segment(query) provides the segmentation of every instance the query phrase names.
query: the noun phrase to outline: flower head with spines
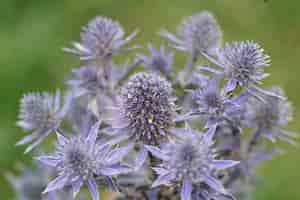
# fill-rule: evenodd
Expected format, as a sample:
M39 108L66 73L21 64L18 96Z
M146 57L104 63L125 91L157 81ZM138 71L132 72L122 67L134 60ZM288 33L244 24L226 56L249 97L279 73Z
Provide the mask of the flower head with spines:
M98 58L106 58L118 53L131 50L131 48L124 48L124 46L130 42L137 34L136 31L124 39L124 31L121 25L117 22L111 19L106 17L98 16L89 22L87 26L83 28L81 35L81 43L75 42L73 44L75 49L66 48L65 51L72 53L79 56L81 60L94 60Z
M293 144L296 143L292 140L298 136L294 133L289 131L284 130L282 127L288 124L292 119L292 108L290 102L286 100L279 99L275 97L266 96L264 97L265 101L263 102L258 100L254 98L249 99L246 109L246 118L245 123L250 127L254 127L256 130L256 136L261 135L265 137L271 141L275 142L277 138L283 141ZM285 96L282 89L279 87L272 87L269 91L273 93L283 97Z
M100 90L105 88L106 87L106 83L104 79L103 75L99 66L95 64L90 64L86 66L85 66L75 69L72 70L72 75L74 75L65 82L73 88L74 88L76 92L75 93L76 96L81 96L86 94L90 94L95 95Z
M173 119L176 113L175 99L172 95L172 88L170 83L165 78L153 73L145 73L141 72L134 75L122 88L120 94L120 103L114 110L113 119L109 122L118 134L112 141L118 141L120 142L125 140L138 146L140 150L137 158L138 166L141 166L144 162L147 156L147 151L144 147L144 145L150 145L157 146L171 135L169 130L173 124Z
M154 181L153 186L179 184L181 185L181 200L190 200L192 195L193 185L203 183L207 185L215 191L221 194L225 194L227 193L221 182L212 175L213 171L218 170L223 170L237 165L240 162L229 160L216 160L216 153L213 148L213 136L216 128L210 128L205 135L193 130L188 125L183 129L176 129L176 135L181 135L182 139L176 142L172 142L166 145L161 149L149 146L148 149L153 155L162 160L162 163L153 169L158 173L159 177Z
M66 191L47 193L49 194L42 194L42 192L51 178L55 173L54 171L49 168L42 166L35 162L34 163L34 168L30 169L22 165L21 166L21 173L18 177L10 173L6 175L7 179L13 187L16 192L17 196L17 200L72 200L69 195Z
M29 135L22 138L16 145L22 145L34 142L26 148L25 154L29 152L38 145L52 132L56 130L59 126L62 119L66 114L70 106L72 99L72 94L70 93L66 95L65 102L63 106L61 106L61 94L59 90L57 90L55 96L45 92L41 93L31 93L24 95L21 101L20 112L19 117L18 126L27 131L35 131Z
M158 72L167 77L170 77L172 70L173 58L174 54L171 52L166 51L165 47L163 46L160 47L160 50L158 50L151 44L149 44L148 47L150 54L148 57L143 55L139 55L138 57L142 60L145 67L155 72Z
M160 35L161 35L169 40L174 48L184 51L188 51L194 55L198 55L204 52L208 52L212 53L220 46L222 34L219 26L211 12L203 11L198 14L185 18L182 23L179 27L179 31L180 38L178 38L174 35L166 31L161 32Z
M106 143L101 144L97 142L98 130L101 122L97 122L90 130L90 131L87 137L86 134L74 136L70 138L66 137L59 132L57 134L58 138L57 145L57 150L55 154L46 156L38 156L36 159L47 165L56 169L59 173L58 177L48 184L48 185L44 192L45 193L62 189L66 186L71 186L73 190L74 197L80 190L83 185L86 184L94 200L99 200L99 196L95 176L102 177L107 182L113 182L112 176L124 173L130 173L131 168L120 163L124 156L127 155L129 147L128 146L112 149L111 146Z
M238 84L244 87L250 87L259 83L264 78L268 76L268 74L263 72L263 68L269 66L270 61L270 57L264 53L264 50L256 43L252 41L243 41L239 42L234 42L230 44L226 44L221 54L221 58L224 63L225 71L225 76L228 77L230 83L234 84Z

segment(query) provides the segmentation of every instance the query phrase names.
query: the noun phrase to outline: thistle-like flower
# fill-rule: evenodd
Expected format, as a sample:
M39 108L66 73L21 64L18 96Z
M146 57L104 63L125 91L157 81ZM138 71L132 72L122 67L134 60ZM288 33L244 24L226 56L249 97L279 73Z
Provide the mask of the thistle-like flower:
M106 183L112 183L113 181L111 176L123 173L127 173L131 170L128 166L119 164L125 155L127 155L129 147L128 146L112 149L110 145L106 144L100 144L97 142L98 130L101 122L97 122L90 130L88 136L84 135L80 135L69 138L65 137L61 133L57 133L58 138L57 145L57 150L55 154L47 156L42 156L35 158L48 166L55 168L59 173L59 176L51 182L48 185L44 192L45 193L62 189L66 186L71 186L73 190L74 197L80 190L83 185L86 184L94 200L99 200L99 196L95 176L103 178Z
M121 52L122 51L126 51L130 50L135 47L129 48L124 48L124 46L130 42L137 34L137 32L133 32L132 34L125 38L124 37L124 31L121 25L117 22L109 18L98 16L89 22L87 26L83 28L81 35L81 43L75 42L73 43L74 49L65 48L65 51L80 56L80 59L85 60L93 60L100 57L104 58Z
M172 70L173 58L174 53L166 51L164 46L161 46L159 51L155 48L150 44L149 43L148 47L150 54L148 57L143 55L139 55L138 57L142 60L145 67L153 71L158 72L162 74L167 77L170 77L170 74Z
M13 187L17 195L17 200L63 200L70 199L68 194L65 192L58 192L46 194L42 194L42 193L46 186L48 182L54 173L54 172L47 168L37 165L35 170L32 170L24 166L22 166L22 170L21 175L17 177L17 176L11 174L7 174L7 178Z
M262 135L273 142L275 142L277 138L281 140L289 143L294 144L293 138L297 137L295 133L288 131L284 130L282 127L286 125L291 121L292 117L292 108L290 102L286 100L279 99L275 97L266 96L264 97L265 101L259 101L254 98L249 99L246 109L246 117L245 123L250 127L254 127L256 130L254 137L255 140L257 140L260 135ZM282 89L278 87L273 87L269 91L280 96L285 97ZM251 141L254 143L257 141Z
M224 63L225 75L229 80L230 88L234 89L237 84L247 88L256 85L264 78L268 76L268 74L263 72L263 68L269 66L270 61L270 57L268 55L264 54L264 50L256 43L252 41L247 41L243 42L235 42L226 45L222 52L222 60Z
M94 95L100 90L106 87L106 83L104 79L101 71L98 65L94 64L93 65L89 65L75 69L72 70L73 76L69 79L68 79L66 83L77 90L76 95L77 96L83 95L86 94L90 94Z
M62 119L66 114L69 108L70 104L72 100L72 95L68 94L65 99L65 102L63 106L61 106L61 95L59 90L57 90L56 94L52 95L48 93L31 93L24 95L21 101L20 111L18 125L20 127L26 131L34 131L33 133L21 139L16 145L21 145L33 142L30 146L27 147L25 153L29 152L38 145L52 132L58 128Z
M179 38L172 34L166 31L161 32L160 34L171 42L173 47L180 50L190 52L194 55L198 55L204 52L208 53L212 53L214 50L220 46L222 34L219 26L213 15L207 11L203 11L198 14L185 18L179 28Z
M139 162L139 166L142 165L145 160L147 155L147 151L142 145L152 145L156 146L169 137L169 129L172 125L176 107L174 102L175 100L172 95L172 88L169 82L163 78L155 74L149 73L138 73L132 77L129 81L121 90L120 101L120 105L115 109L116 113L113 118L112 126L120 134L114 140L126 140L139 146L140 150L139 155L136 157L140 158Z
M269 75L262 70L269 65L270 61L270 57L264 53L264 50L256 43L252 41L243 41L239 42L235 42L228 44L226 44L224 48L220 50L218 55L218 59L214 59L208 55L205 56L211 61L222 68L225 71L220 71L205 67L200 67L199 69L204 71L208 71L218 75L222 75L229 80L228 81L225 86L225 91L230 92L234 90L238 86L242 86L246 91L255 96L261 99L261 95L277 96L275 97L281 98L280 96L264 90L257 86L262 82L259 82Z
M162 162L158 167L152 168L157 172L159 176L154 182L152 186L180 184L181 186L181 200L190 200L194 186L201 183L205 184L215 191L221 194L227 194L227 193L221 182L211 174L216 170L223 170L237 165L240 162L229 160L216 160L216 154L212 146L214 141L212 139L216 128L210 128L205 135L193 130L188 126L183 129L176 129L177 135L181 135L182 139L177 142L175 142L165 145L165 148L161 149L151 146L147 147L148 149L153 155L162 160Z
M224 90L220 89L220 79L216 77L210 79L206 81L206 84L197 89L192 92L192 98L196 104L196 107L186 114L177 118L177 121L188 120L188 119L201 116L206 121L206 127L213 126L220 123L225 120L229 120L233 116L240 111L240 103L241 98L231 98Z

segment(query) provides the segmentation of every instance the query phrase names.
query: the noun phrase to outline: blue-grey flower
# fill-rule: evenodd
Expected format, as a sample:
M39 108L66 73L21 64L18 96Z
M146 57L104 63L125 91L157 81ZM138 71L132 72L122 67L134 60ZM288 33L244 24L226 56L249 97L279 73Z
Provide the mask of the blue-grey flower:
M83 60L93 60L100 57L108 57L115 54L119 53L122 51L126 51L130 50L135 47L129 48L123 47L127 44L136 36L137 32L133 32L132 34L125 38L124 37L124 31L121 25L117 22L111 19L106 17L98 16L91 20L85 28L84 26L81 36L81 42L74 42L73 44L74 48L72 49L66 48L65 51L72 53L79 56Z
M160 35L168 39L171 43L171 45L177 49L190 52L195 55L198 55L204 52L212 53L214 50L220 46L222 35L220 28L217 22L212 13L207 11L203 11L198 14L185 18L182 23L179 27L179 38L176 36L166 31L161 32Z
M167 139L170 135L169 129L173 124L173 120L175 113L175 100L172 94L172 88L169 82L165 79L156 74L148 73L137 73L122 87L120 94L120 102L117 107L113 109L114 113L110 122L113 128L117 134L113 140L114 141L122 141L126 140L140 147L140 150L138 156L138 166L141 166L147 157L147 150L143 147L145 144L157 146L163 141Z
M223 170L237 165L240 162L229 160L217 160L215 151L213 147L213 136L216 128L210 128L205 135L193 130L187 125L185 129L176 129L177 135L181 135L182 140L165 145L163 149L151 146L146 147L153 155L162 160L162 163L157 167L153 168L159 176L153 183L153 187L161 185L168 185L181 184L181 200L190 200L192 195L193 185L202 183L207 185L213 190L222 194L227 194L227 193L221 182L212 175L215 170Z
M67 200L67 199L71 200L68 195L65 191L49 193L50 194L42 194L43 191L46 187L48 182L54 173L51 169L43 167L39 165L37 165L34 170L28 168L24 166L22 166L22 170L20 175L16 176L11 174L7 174L7 178L13 187L13 190L14 188L17 199L18 200Z
M246 113L245 122L247 126L256 128L256 132L253 139L257 140L260 135L261 135L274 142L276 141L276 138L289 143L294 144L293 138L295 138L296 134L292 132L283 129L283 126L287 125L292 119L292 107L289 101L280 99L275 97L265 96L263 101L259 101L254 98L249 99L246 109ZM285 97L284 93L282 89L278 87L272 87L269 91L280 96ZM257 143L254 140L253 143Z
M156 72L158 72L162 74L167 77L170 77L170 73L172 72L173 58L174 54L171 52L166 51L165 47L163 46L160 47L160 51L155 48L150 44L149 43L148 47L150 54L149 56L139 55L138 57L142 60L145 67Z
M127 173L132 170L127 166L120 163L124 156L127 155L128 151L131 147L126 146L113 149L106 143L101 143L97 142L98 130L101 122L97 122L91 129L88 136L79 134L70 138L65 137L61 133L57 133L57 151L52 155L36 157L36 159L47 165L55 168L59 173L58 177L48 184L47 188L43 191L46 193L58 190L70 185L73 189L73 194L75 197L83 185L87 186L94 200L99 200L99 196L95 176L102 177L107 184L113 182L112 176L124 173Z
M20 111L18 125L20 127L26 131L34 131L33 133L21 139L17 144L18 145L28 144L32 142L32 144L27 147L25 153L29 152L38 145L52 132L58 128L62 119L66 114L69 108L70 104L72 100L72 93L66 95L65 101L63 107L61 104L61 95L58 89L55 96L45 92L41 93L31 93L24 95L21 101Z
M266 95L270 96L274 96L278 98L283 98L276 95L259 87L259 85L263 79L270 75L264 72L264 68L269 66L270 62L270 57L264 53L264 51L258 44L253 41L240 41L226 44L225 47L218 52L218 57L219 58L215 59L210 56L206 54L206 57L215 64L222 68L224 71L219 71L211 68L203 67L199 67L200 70L207 71L214 73L214 74L223 75L228 81L225 86L225 91L230 92L237 88L237 86L243 87L247 92L259 99L263 100L261 96Z
M92 64L85 66L75 69L72 70L72 77L67 80L66 83L75 89L76 93L77 94L74 95L79 96L87 94L91 94L94 95L102 89L105 88L107 83L105 81L101 70L99 66L95 64Z
M220 78L212 78L206 81L206 85L202 87L193 91L191 96L196 104L196 108L194 108L188 113L183 116L178 118L179 121L184 120L195 117L200 116L204 117L206 122L206 127L212 126L221 122L225 119L233 117L233 113L238 113L240 109L241 105L240 98L231 98L224 90L220 88Z

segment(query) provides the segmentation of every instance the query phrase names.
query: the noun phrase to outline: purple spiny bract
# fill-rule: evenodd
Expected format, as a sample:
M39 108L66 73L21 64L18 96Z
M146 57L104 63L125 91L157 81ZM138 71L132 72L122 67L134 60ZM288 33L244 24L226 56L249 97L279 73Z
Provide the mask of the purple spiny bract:
M62 189L67 186L72 186L74 196L80 191L81 187L86 184L94 200L99 200L99 196L95 176L101 176L108 182L112 182L111 176L123 173L127 173L131 170L129 167L121 165L120 162L127 153L127 147L112 149L108 144L99 144L97 141L98 130L101 123L96 123L91 129L88 135L80 135L69 138L65 137L61 133L57 133L58 139L57 146L57 150L55 154L47 156L42 156L35 158L46 165L47 165L56 169L59 173L58 177L48 184L47 188L45 189L44 193Z
M162 32L161 35L169 40L175 48L180 49L178 50L188 51L195 55L199 55L203 52L209 52L213 51L220 46L220 42L222 34L218 24L213 15L207 11L203 11L198 14L185 18L182 23L179 27L179 31L180 39L170 33L166 32Z
M155 72L159 72L165 76L170 78L170 74L172 70L173 58L173 53L171 52L166 51L164 46L161 46L159 51L155 48L150 44L149 43L148 47L150 54L148 57L143 55L139 55L139 58L142 59L144 66L149 69Z
M82 60L93 60L99 57L107 57L122 51L131 50L129 49L122 49L124 45L125 45L129 42L136 36L137 32L132 33L131 35L124 39L124 31L119 23L109 18L105 17L99 16L90 21L88 25L84 27L81 36L81 43L74 42L74 49L65 48L65 51L72 53L76 55L79 55Z
M238 164L240 162L229 160L217 160L215 151L212 147L213 143L214 128L209 129L205 135L193 130L188 126L184 129L177 129L177 135L181 135L182 139L180 141L168 144L162 150L155 147L147 147L152 154L162 160L162 163L153 169L160 175L153 184L153 186L158 186L164 184L166 185L179 183L181 186L181 200L189 200L191 197L193 186L194 184L205 183L212 189L221 194L226 194L226 191L221 182L212 175L213 170L223 170Z
M259 101L257 99L253 98L250 99L247 105L246 114L247 115L246 119L246 123L248 126L256 128L257 134L261 134L265 137L274 142L278 138L283 141L294 144L293 138L296 137L295 133L284 130L283 126L287 125L292 119L292 110L291 105L289 101L280 99L273 97L265 96L265 102ZM282 89L278 87L274 87L269 90L274 93L284 97L284 94Z
M56 130L59 126L62 119L65 115L70 105L71 100L71 96L67 96L64 106L61 106L61 97L60 92L58 89L54 96L48 93L31 93L24 95L21 101L20 112L19 117L18 126L27 131L35 131L30 135L26 136L17 143L17 145L21 145L30 143L34 141L31 145L27 147L25 153L29 152L38 145L52 132Z

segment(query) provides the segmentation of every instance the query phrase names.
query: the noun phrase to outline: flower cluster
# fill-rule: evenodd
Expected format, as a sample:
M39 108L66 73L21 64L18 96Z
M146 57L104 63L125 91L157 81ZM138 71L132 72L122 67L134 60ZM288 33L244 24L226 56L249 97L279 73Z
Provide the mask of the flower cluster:
M193 16L185 18L179 27L179 37L164 30L159 34L168 40L170 47L161 46L158 50L152 44L148 44L149 54L136 53L133 60L118 64L121 58L115 59L115 55L120 54L125 58L126 52L134 50L136 46L126 47L138 32L124 38L124 30L118 22L106 17L97 17L89 22L82 30L80 42L74 42L73 47L64 50L78 56L82 64L79 68L73 69L71 75L66 79L67 91L62 104L60 90L53 95L48 93L29 93L22 97L18 125L22 130L33 132L19 141L18 145L29 145L25 151L27 153L42 147L40 143L52 133L56 133L56 147L54 153L40 154L34 158L40 164L35 174L29 170L20 177L9 175L8 179L14 187L20 200L33 200L38 199L53 200L75 198L82 188L87 188L93 200L100 200L98 186L104 187L115 193L114 200L163 200L167 199L190 200L211 200L244 199L249 196L248 185L255 177L255 167L283 151L273 146L278 139L295 145L296 133L285 130L284 126L292 119L292 106L280 87L262 89L261 82L269 75L262 70L270 64L270 58L258 44L252 41L238 41L221 45L222 33L215 17L207 10ZM177 70L174 66L174 53L171 48L184 51L189 54L183 70ZM197 61L198 57L206 58L208 62L220 68L203 65ZM249 137L244 132L245 128L250 131ZM265 145L269 139L273 143ZM85 198L82 192L80 199ZM142 72L133 73L138 70Z

